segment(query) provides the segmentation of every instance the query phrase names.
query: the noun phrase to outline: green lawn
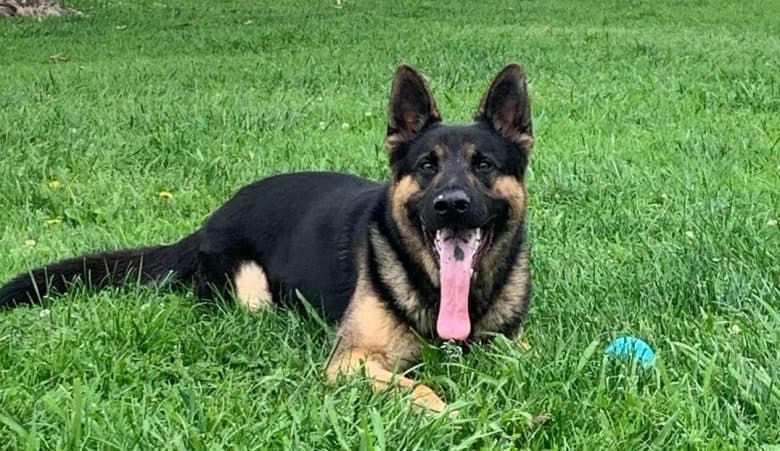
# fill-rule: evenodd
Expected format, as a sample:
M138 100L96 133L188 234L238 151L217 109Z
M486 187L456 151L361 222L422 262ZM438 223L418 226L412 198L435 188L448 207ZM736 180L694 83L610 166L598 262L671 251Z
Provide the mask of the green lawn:
M382 143L390 78L398 62L410 62L427 76L446 120L468 122L491 76L507 62L521 61L529 77L537 139L529 182L535 294L525 336L534 350L525 353L502 339L460 358L430 347L416 375L462 408L459 419L419 416L397 395L371 392L369 382L358 378L337 386L326 385L321 371L334 331L315 321L277 310L255 317L234 309L197 307L188 293L136 286L90 294L79 289L49 307L0 311L0 448L145 448L446 449L568 448L575 449L707 448L776 449L780 440L780 4L769 1L620 1L426 2L333 1L111 1L71 1L87 18L0 21L0 279L4 281L31 266L85 251L173 241L191 231L243 184L271 174L306 169L347 171L382 180L388 176ZM602 356L608 342L626 333L646 339L658 352L657 364L646 372ZM541 425L533 418L547 412L553 419Z

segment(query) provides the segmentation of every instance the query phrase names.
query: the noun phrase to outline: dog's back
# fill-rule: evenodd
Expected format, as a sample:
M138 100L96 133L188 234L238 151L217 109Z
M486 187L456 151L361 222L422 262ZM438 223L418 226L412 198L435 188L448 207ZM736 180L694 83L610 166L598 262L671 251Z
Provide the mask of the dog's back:
M235 274L246 264L258 264L268 280L270 294L277 300L296 300L296 289L331 321L338 320L345 309L354 288L357 275L357 250L363 247L369 220L384 201L385 185L345 174L322 172L307 172L275 176L248 186L240 191L231 201L215 212L204 228L198 259L205 279L212 281L227 274Z

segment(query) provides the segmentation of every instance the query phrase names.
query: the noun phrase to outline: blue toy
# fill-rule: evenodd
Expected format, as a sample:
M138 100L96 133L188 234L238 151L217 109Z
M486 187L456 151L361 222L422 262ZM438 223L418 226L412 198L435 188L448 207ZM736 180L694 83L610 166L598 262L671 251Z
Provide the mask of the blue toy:
M655 357L655 353L651 347L645 342L638 338L630 336L626 336L615 339L605 350L605 354L625 358L627 357L632 358L641 364L644 369L649 368L652 364Z

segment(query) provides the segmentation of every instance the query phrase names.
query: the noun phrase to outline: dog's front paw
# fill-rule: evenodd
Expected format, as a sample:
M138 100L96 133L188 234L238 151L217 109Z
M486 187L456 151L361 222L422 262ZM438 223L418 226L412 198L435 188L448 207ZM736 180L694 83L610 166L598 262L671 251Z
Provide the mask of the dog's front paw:
M443 411L446 407L446 403L428 386L420 384L414 387L411 394L412 401L414 405L424 410L427 410L438 413Z
M448 405L428 386L420 384L418 385L412 390L411 397L413 405L419 410L423 412L436 413L441 413L445 411ZM448 415L453 418L458 415L458 411L454 410L448 413Z

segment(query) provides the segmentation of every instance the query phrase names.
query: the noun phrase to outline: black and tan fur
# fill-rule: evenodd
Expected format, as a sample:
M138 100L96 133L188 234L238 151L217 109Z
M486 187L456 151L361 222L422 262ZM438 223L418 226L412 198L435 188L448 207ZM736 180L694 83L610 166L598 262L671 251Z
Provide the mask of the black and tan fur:
M0 289L0 307L39 302L50 293L63 293L78 279L95 289L132 280L152 282L165 278L182 282L193 281L199 298L212 299L234 296L242 306L254 311L276 304L299 306L297 290L338 329L338 339L326 371L330 379L362 369L378 388L394 384L410 389L415 403L439 412L446 404L428 387L414 382L401 374L420 356L422 340L438 338L434 323L439 307L439 266L428 238L438 227L488 229L491 236L474 265L467 310L472 326L469 341L490 333L517 335L530 303L529 256L525 238L526 189L523 182L533 142L530 105L524 76L519 65L509 65L498 74L484 95L472 125L444 125L427 83L414 69L403 65L396 71L390 97L386 140L392 180L385 184L337 173L305 173L278 175L247 186L213 214L202 228L175 244L87 255L49 264L18 276Z

